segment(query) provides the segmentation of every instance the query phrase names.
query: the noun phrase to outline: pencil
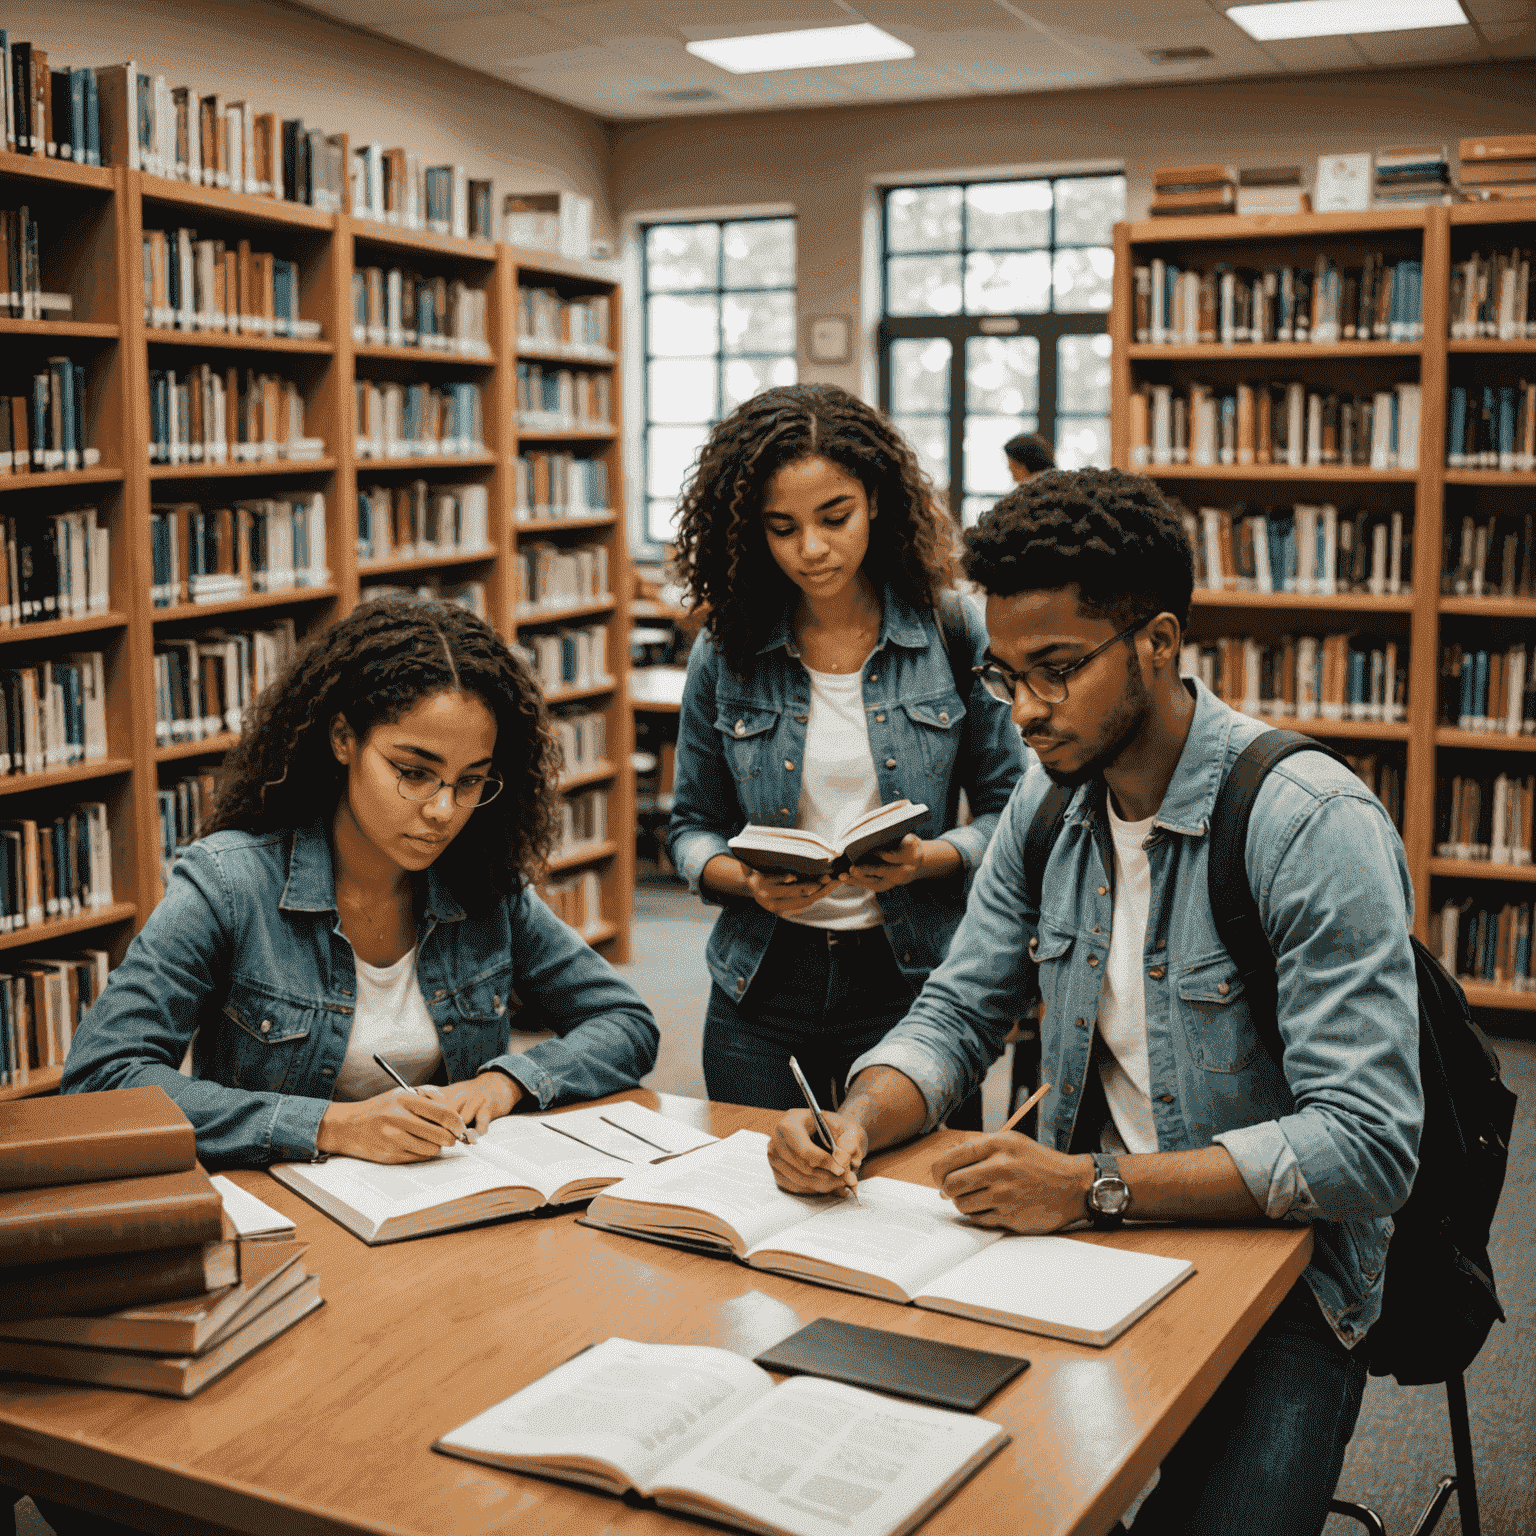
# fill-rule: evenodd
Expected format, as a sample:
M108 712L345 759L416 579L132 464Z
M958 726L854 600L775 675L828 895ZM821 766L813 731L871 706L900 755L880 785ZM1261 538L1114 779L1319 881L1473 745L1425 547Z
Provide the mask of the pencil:
M1052 1085L1048 1083L1044 1083L1013 1113L1000 1129L1005 1132L1010 1130L1032 1109L1039 1103L1050 1090Z
M377 1051L373 1055L374 1062L392 1078L398 1086L413 1094L420 1091L407 1082ZM469 1144L469 1138L467 1135L455 1138L463 1144Z
M817 1128L817 1140L825 1150L835 1156L836 1151L834 1139L811 1088L793 1055L788 1058L788 1064ZM856 1204L862 1204L859 1198L856 1177L850 1168L847 1175L850 1181L848 1187Z

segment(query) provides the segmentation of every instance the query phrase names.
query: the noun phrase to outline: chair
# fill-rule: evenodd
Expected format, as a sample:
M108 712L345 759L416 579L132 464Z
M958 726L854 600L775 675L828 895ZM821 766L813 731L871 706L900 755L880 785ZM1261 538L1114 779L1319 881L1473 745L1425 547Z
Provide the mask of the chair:
M1441 1478L1410 1536L1427 1536L1436 1526L1454 1491L1457 1495L1463 1536L1481 1536L1464 1377L1458 1375L1445 1382L1455 1469L1455 1475ZM1375 1536L1387 1536L1385 1524L1373 1510L1352 1501L1335 1499L1330 1502L1330 1512L1355 1520Z

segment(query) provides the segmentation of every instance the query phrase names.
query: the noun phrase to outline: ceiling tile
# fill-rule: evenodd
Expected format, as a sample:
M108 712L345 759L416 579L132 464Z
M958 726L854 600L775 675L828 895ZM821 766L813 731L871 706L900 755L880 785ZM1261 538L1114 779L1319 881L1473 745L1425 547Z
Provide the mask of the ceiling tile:
M1299 73L1338 70L1356 70L1366 67L1364 57L1348 38L1329 37L1265 42L1264 50L1285 73Z
M847 10L829 0L638 0L641 7L655 19L675 28L690 39L852 24Z
M1009 28L1031 31L1024 22L991 0L906 0L853 0L849 7L860 19L883 28L920 28L934 34L975 29L999 32Z
M909 98L969 94L969 88L946 70L926 66L919 61L902 61L838 67L826 72L835 74L840 82L859 95L874 100L897 100Z
M637 43L662 46L681 52L681 37L675 28L651 17L638 5L615 3L589 3L556 8L540 5L534 14L549 24L606 47L625 48Z
M1467 24L1451 27L1418 29L1398 32L1357 35L1353 39L1372 65L1402 65L1446 61L1455 61L1485 56L1485 50L1476 30Z
M503 8L496 0L327 0L321 9L326 14L353 25L382 29L387 26L402 26L443 17L502 14Z
M389 21L375 28L386 35L431 51L447 53L462 43L479 48L482 57L497 60L525 58L583 46L582 38L525 15L487 8L483 2L473 17L445 18L423 17L416 11L408 21Z
M1021 94L1045 90L1056 90L1103 83L1103 75L1089 65L1074 60L1059 68L1030 69L1009 63L953 62L947 65L947 71L974 87L977 92L992 95Z

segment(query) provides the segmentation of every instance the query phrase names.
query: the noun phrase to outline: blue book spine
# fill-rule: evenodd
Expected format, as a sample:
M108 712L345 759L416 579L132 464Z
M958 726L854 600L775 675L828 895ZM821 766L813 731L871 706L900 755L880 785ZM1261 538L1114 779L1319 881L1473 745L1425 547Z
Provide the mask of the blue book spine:
M137 108L140 168L147 171L155 164L153 153L154 138L151 102L152 98L153 82L149 75L138 74Z
M1525 912L1525 928L1518 938L1515 946L1514 973L1516 977L1526 979L1530 978L1531 938L1529 927L1530 915L1528 908Z
M68 358L49 359L55 387L59 390L61 410L62 442L59 446L64 454L63 467L70 470L79 469L81 462L77 441L76 406L74 383L74 368Z
M1479 651L1476 655L1474 677L1472 714L1475 721L1481 721L1487 717L1489 653L1485 651Z
M33 376L31 460L35 471L45 467L51 413L50 406L51 376L45 372Z
M1498 412L1497 397L1493 386L1485 385L1483 389L1482 402L1484 419L1489 423L1489 430L1493 434L1492 440L1479 444L1479 467L1497 468L1497 446Z
M1467 400L1466 391L1463 386L1453 386L1450 395L1450 417L1448 435L1447 463L1449 467L1461 467L1465 460L1464 450Z
M100 134L100 115L97 79L93 69L85 69L84 73L86 157L88 165L100 167L101 163Z
M70 159L79 164L87 164L87 155L85 120L85 77L88 71L72 67L69 72L71 117L70 130Z
M1461 693L1458 725L1463 729L1471 729L1474 711L1473 707L1475 696L1475 678L1477 659L1476 653L1469 653L1463 657L1461 677Z
M1352 648L1349 652L1348 673L1348 717L1356 717L1357 707L1369 702L1366 684L1366 665L1367 657L1364 651Z
M1498 390L1498 441L1499 469L1514 469L1516 396L1514 386L1500 386Z

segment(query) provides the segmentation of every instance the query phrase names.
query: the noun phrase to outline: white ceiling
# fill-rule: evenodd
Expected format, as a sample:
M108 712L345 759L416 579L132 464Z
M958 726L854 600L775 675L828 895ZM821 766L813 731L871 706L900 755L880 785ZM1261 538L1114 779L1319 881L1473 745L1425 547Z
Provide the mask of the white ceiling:
M579 0L303 0L314 10L612 120L1032 92L1067 88L1503 60L1536 56L1536 0L1461 0L1471 26L1259 44L1224 17L1228 0ZM913 46L917 56L908 61L746 75L731 74L685 52L686 41L840 24L871 21ZM1151 62L1144 50L1195 46L1208 48L1212 58L1168 64ZM666 93L702 90L714 93L706 99L669 100Z

